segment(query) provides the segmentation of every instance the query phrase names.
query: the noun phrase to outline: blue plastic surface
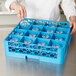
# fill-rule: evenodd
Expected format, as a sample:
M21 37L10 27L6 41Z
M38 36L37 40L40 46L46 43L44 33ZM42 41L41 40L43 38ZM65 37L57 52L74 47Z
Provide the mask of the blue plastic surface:
M70 24L68 22L54 21L47 20L35 19L25 18L24 21L26 22L22 23L22 19L19 23L5 39L4 42L5 51L5 55L8 56L23 58L28 57L26 58L31 58L38 59L38 60L52 63L63 64L65 60L67 53L69 44L70 44L71 37L70 32L71 31Z

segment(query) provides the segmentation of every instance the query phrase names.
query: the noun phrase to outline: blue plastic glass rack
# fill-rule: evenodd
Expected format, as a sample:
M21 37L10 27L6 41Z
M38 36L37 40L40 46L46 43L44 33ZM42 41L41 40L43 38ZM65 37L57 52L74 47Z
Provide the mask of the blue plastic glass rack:
M24 18L24 20L21 20L18 24L12 31L4 40L5 54L7 56L17 57L22 58L26 58L24 57L30 58L37 59L41 61L48 62L52 63L63 64L66 57L67 51L68 51L68 47L70 43L71 37L70 32L71 30L69 22L53 21L48 20L34 19L28 18Z

